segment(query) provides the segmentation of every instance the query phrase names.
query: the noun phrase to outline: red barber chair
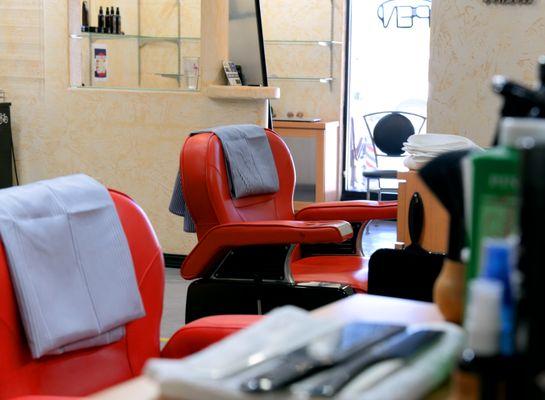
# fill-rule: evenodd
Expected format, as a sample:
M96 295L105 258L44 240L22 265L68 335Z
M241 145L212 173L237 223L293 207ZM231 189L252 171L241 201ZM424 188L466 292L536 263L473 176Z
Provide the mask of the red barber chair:
M235 199L231 197L222 146L218 138L213 133L204 133L192 136L186 140L181 155L180 168L186 205L195 223L199 242L182 264L181 274L185 279L194 280L189 286L186 310L186 322L208 315L225 314L260 314L282 305L291 304L311 310L357 292L365 292L367 288L367 260L361 252L362 234L367 223L375 219L396 219L397 203L360 201L317 203L294 213L293 200L295 181L294 165L288 147L274 131L266 130L276 165L280 186L277 193Z
M37 360L32 360L20 319L16 300L11 282L4 248L0 243L0 400L20 396L30 396L25 399L53 399L57 396L84 396L132 378L140 373L145 362L152 357L179 358L197 351L258 319L257 315L213 317L197 321L181 329L173 336L164 349L160 351L159 329L162 314L164 279L164 268L162 252L154 232L145 214L131 199L117 192L110 191L119 215L130 246L138 284L147 316L127 324L125 339L109 345L71 352L62 355L46 356Z

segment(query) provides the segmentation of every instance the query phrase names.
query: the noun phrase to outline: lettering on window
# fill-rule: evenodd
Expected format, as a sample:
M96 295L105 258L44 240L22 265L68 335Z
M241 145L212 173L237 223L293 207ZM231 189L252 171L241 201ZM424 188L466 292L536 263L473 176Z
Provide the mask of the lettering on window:
M431 19L431 0L387 0L378 7L377 14L382 23L383 27L386 29L395 25L396 28L405 29L409 29L413 27L415 23L415 20L427 20L429 26Z

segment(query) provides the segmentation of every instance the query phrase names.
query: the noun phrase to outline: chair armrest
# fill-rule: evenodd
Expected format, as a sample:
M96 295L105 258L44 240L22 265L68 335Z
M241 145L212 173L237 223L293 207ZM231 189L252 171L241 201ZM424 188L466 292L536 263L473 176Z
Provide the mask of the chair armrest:
M212 266L226 255L229 250L243 246L283 244L324 243L339 243L351 238L353 233L351 226L345 221L315 221L311 222L299 221L262 221L260 222L244 222L219 225L209 230L192 251L185 260L182 266L182 276L186 279L194 279L205 275Z
M29 395L25 396L13 398L9 399L11 400L84 400L88 397L72 397L60 396L38 395Z
M352 223L365 222L375 219L395 219L397 216L397 202L393 201L384 202L357 200L353 201L343 201L316 203L306 207L297 212L295 216L296 220L304 221L325 220L344 220Z
M161 353L161 358L182 358L197 352L222 339L260 320L263 317L259 315L222 315L202 318L192 322L186 325L176 332L167 343Z

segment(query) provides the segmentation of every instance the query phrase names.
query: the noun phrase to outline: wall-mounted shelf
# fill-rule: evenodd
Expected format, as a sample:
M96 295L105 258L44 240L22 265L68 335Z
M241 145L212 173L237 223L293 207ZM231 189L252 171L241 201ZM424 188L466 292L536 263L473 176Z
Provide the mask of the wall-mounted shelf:
M300 81L315 82L326 83L330 83L334 80L333 79L332 77L284 77L268 76L269 81L270 80L274 80L295 81Z
M327 39L324 39L324 32L321 33L318 40L311 40L308 36L302 39L297 38L291 39L278 39L268 38L263 41L268 48L267 57L274 61L268 63L274 67L268 70L272 73L268 77L269 81L299 82L328 84L330 91L333 89L334 63L334 54L341 48L344 43L335 39L335 31L334 0L330 0L331 7L330 18L330 31ZM299 55L304 57L313 59L312 70L300 71L301 63L289 62ZM294 48L295 54L290 54L290 60L277 61L286 57L286 53L287 49L281 46L299 46ZM315 67L316 64L323 65L329 69L326 73L325 69L318 71ZM328 64L325 64L325 56L328 55ZM318 50L312 49L313 46ZM304 76L308 74L312 76Z
M180 41L192 41L196 42L201 40L199 37L156 36L138 35L110 34L87 32L82 32L77 34L72 34L71 37L76 39L91 38L99 38L111 40L134 39L148 40L165 41L171 41L175 42ZM326 47L336 45L342 45L343 43L339 41L325 40L266 40L263 42L267 45L317 45Z
M242 100L269 99L280 99L280 88L276 87L264 87L242 86L214 85L209 85L204 91L205 95L211 98L220 99L238 99Z
M86 39L84 38L92 39L117 40L135 39L143 41L159 41L174 42L174 43L186 41L197 42L201 39L197 37L180 37L174 36L170 37L166 36L157 36L135 35L109 34L97 33L85 32L69 35L72 39Z
M88 88L93 87L125 90L132 89L141 90L176 91L193 92L194 81L184 76L185 71L184 60L200 57L200 45L201 41L196 29L185 29L185 19L187 14L188 21L193 21L197 15L193 8L185 6L182 0L167 1L158 9L152 8L155 2L131 1L122 6L123 22L122 27L126 34L112 34L81 31L81 0L69 0L70 87ZM89 22L98 23L98 2L88 0ZM96 76L97 60L100 60L101 76ZM95 49L104 49L98 58Z
M172 73L155 73L155 75L160 76L166 78L179 79L187 75L182 74Z
M342 45L343 43L339 41L327 40L265 40L264 43L268 45L314 45L325 46Z
M124 87L117 86L115 87L108 87L86 86L71 86L70 89L78 90L103 91L119 91L142 92L159 92L163 93L167 92L174 93L182 92L187 93L198 93L200 90L186 89L171 89L173 90L158 88L146 88Z

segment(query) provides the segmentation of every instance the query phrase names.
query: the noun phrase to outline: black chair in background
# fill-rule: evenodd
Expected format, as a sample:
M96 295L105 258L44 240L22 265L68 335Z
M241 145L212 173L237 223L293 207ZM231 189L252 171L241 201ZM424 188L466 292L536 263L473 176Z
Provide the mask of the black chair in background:
M364 169L363 175L366 180L367 192L367 199L369 200L371 196L371 188L370 184L372 180L378 180L378 200L382 199L381 179L397 179L398 170L385 170L379 169L379 157L395 157L399 158L403 156L403 145L411 135L421 133L427 118L414 113L397 111L384 111L367 114L362 117L364 121L372 144L372 151L368 151L366 155L367 160L366 165L368 168Z

